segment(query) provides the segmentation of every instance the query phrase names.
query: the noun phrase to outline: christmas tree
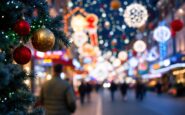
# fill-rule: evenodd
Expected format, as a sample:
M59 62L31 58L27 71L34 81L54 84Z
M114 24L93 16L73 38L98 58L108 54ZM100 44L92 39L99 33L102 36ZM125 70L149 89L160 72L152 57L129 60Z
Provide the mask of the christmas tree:
M23 45L31 41L36 50L42 51L46 51L52 48L57 49L64 45L67 46L69 45L69 41L61 30L62 25L61 21L62 17L59 16L52 19L49 15L49 8L47 4L46 0L0 0L0 115L19 115L40 114L39 111L30 111L30 106L34 105L35 98L30 91L28 86L23 82L27 79L34 77L24 71L21 65L25 64L30 61L31 57L31 52L29 48ZM14 60L19 64L14 64Z

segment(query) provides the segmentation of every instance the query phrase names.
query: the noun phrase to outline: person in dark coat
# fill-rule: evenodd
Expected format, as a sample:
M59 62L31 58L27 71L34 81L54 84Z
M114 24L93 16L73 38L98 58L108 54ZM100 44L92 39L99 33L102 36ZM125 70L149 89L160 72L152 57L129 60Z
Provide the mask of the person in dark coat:
M157 94L160 95L162 94L162 83L159 81L158 81L155 87L156 87Z
M55 65L54 68L54 75L52 79L44 84L41 90L41 92L39 100L41 104L44 107L45 111L45 115L71 115L76 109L76 100L75 95L73 91L72 87L66 80L62 80L60 77L60 74L62 70L62 66L60 65Z
M85 97L87 89L86 84L85 85L84 81L82 81L80 86L79 87L80 101L82 106L84 103Z
M87 83L86 87L87 99L89 103L91 100L91 98L92 86L90 83Z
M128 84L125 82L120 85L120 90L124 100L126 100L126 96L128 88Z
M111 100L114 101L115 97L115 93L117 89L117 86L114 82L113 80L111 83L110 89L111 95Z
M136 89L136 99L139 100L143 100L145 92L145 87L143 83L139 80L136 82L136 87L135 85Z

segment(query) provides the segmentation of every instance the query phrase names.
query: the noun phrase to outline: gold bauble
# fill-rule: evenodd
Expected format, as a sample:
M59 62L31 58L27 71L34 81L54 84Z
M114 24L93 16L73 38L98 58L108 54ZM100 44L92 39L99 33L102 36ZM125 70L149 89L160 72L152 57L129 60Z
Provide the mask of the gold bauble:
M113 10L116 10L120 8L121 6L121 2L118 0L112 0L110 5Z
M49 29L45 28L40 28L42 29L38 29L33 35L32 40L32 44L35 49L42 52L45 52L52 49L55 43L55 37L54 35Z

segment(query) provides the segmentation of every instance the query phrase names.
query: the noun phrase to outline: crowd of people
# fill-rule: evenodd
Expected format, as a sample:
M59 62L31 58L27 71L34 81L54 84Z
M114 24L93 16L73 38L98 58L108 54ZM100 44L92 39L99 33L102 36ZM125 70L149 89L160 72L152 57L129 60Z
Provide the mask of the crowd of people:
M110 91L111 96L111 100L114 101L115 97L115 92L117 91L118 87L123 98L123 100L126 100L127 98L127 93L129 88L129 84L128 84L125 82L122 83L118 85L113 82L111 82L111 85L109 89ZM135 95L136 99L142 101L146 93L146 87L144 83L143 83L139 80L138 80L135 85Z
M83 105L85 101L86 96L87 97L87 101L90 102L91 100L91 99L92 85L89 83L88 82L86 83L83 81L82 80L81 84L78 89L80 95L80 99L81 105Z
M54 74L52 79L46 82L42 87L41 91L40 96L36 104L36 106L41 106L43 107L45 111L45 115L70 115L75 112L76 108L76 96L74 92L74 90L71 83L67 80L65 80L61 79L60 75L62 68L62 66L60 65L55 65L53 71L54 69ZM100 89L101 85L99 84L95 85L95 87L93 86L88 82L86 82L82 80L80 86L79 84L78 90L80 98L80 101L81 105L84 105L86 99L88 101L86 102L91 102L91 93L94 87L97 91ZM111 100L114 101L115 99L115 92L119 89L121 94L123 98L123 100L127 100L127 93L130 85L125 82L122 83L118 85L113 81L112 81L109 88L111 96ZM136 99L141 101L144 99L146 92L146 87L144 83L140 80L137 80L136 84L135 85L135 95ZM162 86L161 82L158 82L156 85L156 92L160 95L162 92Z

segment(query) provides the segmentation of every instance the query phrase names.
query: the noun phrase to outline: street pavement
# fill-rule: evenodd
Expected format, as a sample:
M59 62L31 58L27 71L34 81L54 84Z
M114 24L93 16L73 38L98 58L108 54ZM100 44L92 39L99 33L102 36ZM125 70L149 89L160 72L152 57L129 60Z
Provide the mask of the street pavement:
M99 94L98 94L94 92L95 93L92 93L91 97L92 97L90 102L88 102L86 98L84 105L81 105L78 99L77 104L77 110L74 115L102 115L102 107L101 103L102 105L102 100Z
M110 92L107 90L103 90L105 91L100 92L100 94L93 93L92 95L92 99L91 103L87 103L83 106L81 106L78 102L78 108L76 113L74 114L77 115L185 115L185 98L176 98L165 95L163 95L159 96L153 93L148 93L143 101L139 101L135 100L135 96L133 91L129 91L127 100L125 102L122 98L119 92L116 92L115 99L114 103L113 101L112 103L110 96Z

